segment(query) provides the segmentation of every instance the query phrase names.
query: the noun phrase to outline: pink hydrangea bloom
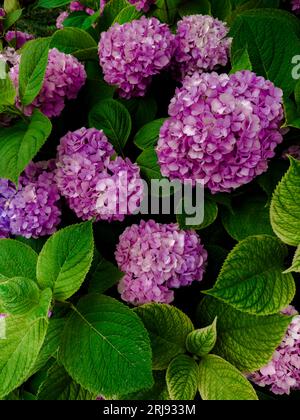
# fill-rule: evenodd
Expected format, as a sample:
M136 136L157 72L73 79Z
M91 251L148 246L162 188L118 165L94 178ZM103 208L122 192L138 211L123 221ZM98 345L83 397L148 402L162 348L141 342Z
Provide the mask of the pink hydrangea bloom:
M13 235L20 235L28 238L33 237L35 238L46 235L50 235L54 233L60 221L61 212L59 206L59 202L60 196L54 179L55 175L55 161L49 161L47 162L31 163L26 169L19 180L19 187L16 193L9 201L7 208L7 215L9 219L10 227L10 233Z
M99 47L99 58L104 74L104 79L108 84L119 86L119 95L127 99L136 96L144 96L153 76L157 74L169 65L173 52L173 43L174 37L171 33L167 25L161 23L155 18L147 18L143 15L141 19L132 21L121 25L117 23L112 26L107 32L102 32Z
M291 146L283 152L282 157L285 159L287 159L288 154L289 155L293 157L298 160L300 160L300 145L293 145Z
M8 31L5 37L5 40L8 42L15 42L16 44L16 49L20 49L27 41L34 39L34 36L25 32L17 31Z
M79 91L85 83L86 77L86 73L84 67L76 58L71 55L63 53L54 48L49 51L48 63L42 88L39 94L30 105L23 107L18 98L16 104L27 116L31 115L34 109L37 108L47 116L50 118L60 115L65 106L65 101L68 99L75 99ZM18 88L19 70L19 63L10 69L10 76L16 88Z
M268 169L268 160L274 156L274 149L283 140L280 126L283 118L282 91L274 86L272 82L266 80L249 71L242 71L232 75L212 73L204 73L186 77L182 89L177 89L176 94L169 107L170 118L166 120L161 129L157 149L158 159L162 174L171 179L202 181L213 193L220 192L227 192L251 181Z
M56 175L57 184L62 194L67 200L70 207L78 217L84 220L95 218L99 220L124 220L125 215L131 214L139 207L143 197L143 185L139 167L128 159L123 160L120 156L114 160L112 158L115 153L113 148L102 131L83 128L74 132L70 132L62 138L58 150L57 170Z
M3 27L2 18L5 17L6 14L4 9L2 8L0 8L0 32L4 31L3 30Z
M218 66L225 66L227 63L232 39L226 37L229 30L225 23L210 16L196 15L184 17L177 25L177 31L175 39L175 46L174 56L172 62L172 66L177 79L182 80L187 74L191 75L196 71L200 72L213 70Z
M5 62L10 65L13 66L17 65L19 62L20 57L14 48L9 47L5 47L0 53L0 60Z
M155 3L157 1L155 0L128 0L129 2L130 3L135 6L138 11L142 11L146 13L147 12L150 10L151 5Z
M115 255L119 268L126 274L121 280L118 288L123 300L136 305L152 302L171 303L175 295L172 289L190 285L194 281L202 281L207 259L207 252L203 247L197 234L193 231L186 231L180 230L177 224L159 224L151 220L142 222L138 225L133 225L127 228L120 237Z
M64 27L63 22L64 24L64 21L68 18L69 14L67 11L63 11L65 12L60 13L58 17L57 18L56 23L56 27L59 29L63 29Z
M300 390L300 316L297 312L294 307L290 306L283 313L286 315L295 315L289 326L285 336L282 342L276 350L271 361L264 367L249 376L249 379L258 385L263 387L268 386L274 394L290 394L291 391Z
M291 5L292 11L294 11L296 13L300 13L300 0L291 0Z

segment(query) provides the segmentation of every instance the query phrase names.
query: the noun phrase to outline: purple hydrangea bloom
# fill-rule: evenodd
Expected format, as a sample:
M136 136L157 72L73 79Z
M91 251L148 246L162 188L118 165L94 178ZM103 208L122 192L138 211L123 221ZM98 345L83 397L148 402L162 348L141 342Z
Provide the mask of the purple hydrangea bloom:
M275 87L272 82L266 80L249 71L242 71L232 75L212 73L195 73L192 77L186 76L181 89L177 89L176 94L169 107L170 118L166 120L161 129L157 149L158 158L162 174L170 179L189 180L203 182L213 193L220 192L227 192L251 181L268 169L268 160L274 156L274 149L283 139L280 127L283 116L282 98L283 94L281 89Z
M8 206L11 199L16 193L16 190L13 184L9 181L5 179L0 179L0 238L4 238L9 236L10 232L10 222L7 210L8 210Z
M102 32L99 47L99 55L100 61L104 74L104 78L107 83L118 86L120 96L128 99L137 96L144 96L147 88L151 82L153 76L157 74L169 65L173 52L173 43L174 37L171 33L167 25L161 23L155 18L147 18L143 15L139 20L135 20L121 25L117 23L112 26L107 32Z
M152 220L148 221L143 221L138 225L133 225L127 228L120 237L115 256L119 267L125 274L119 284L118 288L123 300L138 306L149 302L170 303L174 297L174 293L172 289L190 285L194 281L202 281L207 259L207 252L203 247L197 234L193 231L187 231L179 230L178 224L159 224Z
M177 25L177 31L175 39L175 49L172 63L172 67L177 78L181 81L187 74L191 75L196 71L200 72L213 70L218 66L225 66L227 63L232 39L226 37L229 31L228 27L221 21L210 16L196 15L184 17Z
M54 48L49 51L48 63L42 88L39 94L30 105L23 107L18 98L16 104L27 116L31 115L35 108L39 108L48 118L59 116L65 106L66 99L75 99L79 91L85 83L86 77L86 73L84 67L76 58L71 55L63 53ZM18 88L19 70L19 62L10 71L10 76L16 88Z
M282 153L282 157L285 159L288 159L288 156L292 156L294 158L298 160L300 160L300 145L292 145Z
M4 9L2 8L0 8L0 32L4 31L3 30L3 27L2 18L5 17L6 14Z
M62 138L58 150L57 170L56 175L57 184L62 194L67 200L70 207L78 217L84 220L89 220L93 218L97 220L124 220L125 215L131 214L139 207L143 197L143 185L140 175L140 169L136 164L132 164L129 159L124 160L119 157L114 160L111 159L115 153L113 148L102 131L83 128L74 132L70 132Z
M291 0L291 5L292 11L294 11L296 13L300 13L300 0Z
M54 233L60 221L61 212L58 204L60 197L55 181L55 163L53 160L47 162L31 163L26 169L19 180L19 189L9 202L7 213L10 223L10 234L23 236L27 238L33 237L35 238L46 235L50 235Z
M64 27L63 22L64 24L64 21L68 18L69 14L67 11L65 11L60 13L56 20L56 25L57 29L63 29Z
M294 307L290 306L283 313L287 315L295 315L287 330L285 337L275 352L271 361L264 367L249 376L249 379L261 387L270 386L273 393L281 395L284 394L290 394L291 391L300 390L300 316L297 312Z
M20 57L14 48L9 47L5 47L0 53L0 59L1 61L5 61L8 65L13 66L17 65L19 63Z
M150 10L151 5L155 3L157 1L155 0L128 0L129 2L130 3L135 6L138 11L142 11L146 13L147 12Z
M16 44L16 49L20 49L27 41L34 39L34 36L25 32L17 31L8 31L5 37L6 42L10 42L14 41Z

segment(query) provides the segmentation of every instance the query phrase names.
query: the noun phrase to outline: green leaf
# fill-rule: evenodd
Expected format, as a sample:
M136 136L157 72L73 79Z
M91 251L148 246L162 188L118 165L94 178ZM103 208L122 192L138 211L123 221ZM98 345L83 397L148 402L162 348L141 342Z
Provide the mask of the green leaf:
M214 348L214 353L224 358L238 368L241 372L252 372L259 369L267 364L271 359L276 349L281 342L291 321L291 317L282 315L260 316L252 315L240 312L216 299L207 296L200 304L198 310L198 322L202 325L207 325L213 322L216 316L218 319L218 334L216 346Z
M289 269L285 271L285 273L289 273L293 272L300 273L300 246L298 246L295 253L293 260L292 265Z
M151 179L158 179L158 180L162 179L162 175L161 174L157 156L156 151L152 148L148 148L143 151L138 157L136 161L140 168L142 173L148 181L151 181Z
M165 118L161 118L150 122L145 125L139 130L135 136L134 141L135 144L139 149L144 150L154 147L156 144L159 136L159 132L162 125L166 119Z
M106 99L108 100L99 101L92 109L89 114L89 125L103 131L110 140L117 152L122 154L122 153L130 134L132 125L130 115L125 106L113 99Z
M124 275L116 266L102 257L100 257L100 260L91 278L89 290L90 293L103 293L119 282Z
M91 393L83 388L75 382L72 379L67 373L63 367L57 363L54 363L49 369L45 381L41 385L37 394L37 400L51 400L53 401L58 400L94 400L97 395Z
M38 255L30 247L15 240L9 239L0 239L0 279L4 278L23 277L34 279L36 278L36 267Z
M180 354L184 354L187 350L185 345L187 336L194 328L192 322L185 314L175 307L169 305L152 303L141 306L135 309L136 312L143 322L149 334L152 346L153 360L153 370L163 370L167 368L171 360Z
M112 298L96 294L86 296L79 301L77 308L74 308L74 312L67 321L63 336L60 352L60 358L65 368L75 381L91 392L100 394L110 397L116 394L128 393L152 386L153 382L151 368L151 350L148 335L142 323L134 312L121 303Z
M48 54L50 42L50 38L39 38L27 42L21 56L19 76L19 95L22 103L24 106L31 104L39 93L42 87L48 61Z
M152 121L155 120L158 109L157 103L154 97L150 95L150 96L128 99L130 100L120 99L117 100L122 103L127 109L132 119L133 124L133 128L136 132L142 127Z
M270 222L269 207L264 196L246 196L244 197L239 197L237 204L232 207L231 211L225 208L222 214L222 222L229 235L235 240L240 241L248 237L248 236L264 234L274 236L274 234Z
M189 352L196 355L201 357L206 355L212 351L216 343L217 337L217 319L216 317L212 324L204 328L193 331L187 336L186 343L186 347Z
M100 28L101 32L107 30L113 23L116 17L123 9L127 8L129 4L126 0L110 0L105 6L103 13L100 19Z
M266 315L275 314L290 304L294 297L295 293L295 284L292 275L282 273L284 269L284 261L288 253L285 245L280 242L277 238L269 236L262 235L249 237L238 244L230 253L227 257L213 289L208 290L205 293L215 297L241 311L258 315Z
M179 7L178 11L180 16L182 17L196 14L209 15L211 14L211 6L209 1L207 0L200 0L202 1L196 0L188 0L188 1L184 3Z
M270 214L271 216L271 225L276 235L286 244L294 246L298 246L300 242L300 162L290 157L290 168L277 187L272 198Z
M7 14L5 18L4 23L3 25L5 30L9 29L12 26L19 20L22 15L22 9L17 9Z
M135 6L131 5L128 5L118 13L113 22L114 25L114 23L118 23L121 25L125 23L130 22L133 20L135 20L140 19L143 14L142 12L137 11Z
M243 49L235 51L231 58L232 69L230 73L231 74L233 74L239 71L244 70L248 70L252 71L252 66L249 55L247 47L244 47ZM233 49L234 51L234 46Z
M258 400L256 393L249 381L232 365L220 357L213 355L208 355L201 360L199 366L199 378L198 383L199 391L203 400Z
M97 43L90 34L80 28L65 28L61 30L57 31L52 35L51 39L50 48L57 48L58 50L67 54L71 54L80 59L97 58Z
M0 162L0 177L9 179L16 184L17 184L19 176L34 157L48 138L52 130L52 125L49 119L38 110L34 110L28 124L21 121L11 127L0 129L0 153L3 157Z
M8 316L6 319L6 339L0 340L0 398L2 398L19 386L26 380L34 365L45 338L48 322L47 316L50 303L50 296L46 290L41 299L41 310L30 313L26 316Z
M181 229L189 229L200 230L204 229L214 223L217 218L218 214L218 207L215 201L209 198L205 198L204 203L204 217L203 222L199 225L188 225L186 221L188 218L195 217L196 213L189 215L186 214L184 210L184 202L179 203L179 207L183 210L181 214L176 215L177 222Z
M166 381L166 375L165 371L153 371L154 380L154 384L152 388L140 391L136 393L133 393L120 396L118 394L118 400L125 400L138 401L136 400L150 401L152 400L157 401L170 400L170 397L168 393Z
M4 9L6 13L10 13L20 8L20 5L19 0L4 0L3 5Z
M76 12L70 13L68 17L64 20L63 24L64 28L71 27L73 27L83 29L83 26L87 18L89 17L85 11L80 11Z
M14 105L15 102L16 92L15 88L10 78L8 76L4 79L0 78L0 104L1 106L5 106Z
M284 123L282 127L284 128L288 127L292 127L298 129L300 128L300 114L295 103L289 98L285 98L284 103L285 122Z
M214 17L224 21L226 21L227 17L230 16L232 9L231 1L229 0L221 0L223 1L217 0L210 0L211 6L211 12Z
M171 361L171 362L167 370L166 376L168 391L169 391L170 399L175 400L194 400L197 392L198 378L198 366L195 360L189 356L185 355L180 355Z
M283 11L270 9L268 10L253 10L247 11L237 16L230 31L230 35L234 37L233 49L238 50L242 50L247 44L249 56L254 72L273 82L278 87L282 88L286 96L289 96L293 91L297 82L292 76L293 65L292 61L293 57L299 54L300 46L300 41L295 31L296 24L292 16Z
M71 3L71 0L38 0L36 7L44 8L49 9L60 7Z
M16 277L5 281L2 280L0 284L0 303L5 312L14 315L23 315L27 313L32 309L39 304L40 295L40 291L35 281L22 277Z
M71 296L79 289L85 278L90 268L93 257L93 234L91 221L79 224L70 226L59 231L49 238L42 250L38 258L37 269L37 275L38 283L41 288L52 288L55 299L63 301L67 299Z

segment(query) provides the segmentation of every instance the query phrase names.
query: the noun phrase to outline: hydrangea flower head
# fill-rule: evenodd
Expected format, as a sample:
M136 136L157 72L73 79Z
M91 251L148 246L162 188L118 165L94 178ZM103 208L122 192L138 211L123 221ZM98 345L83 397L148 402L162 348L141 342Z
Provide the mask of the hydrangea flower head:
M196 73L185 78L182 89L178 89L169 107L170 118L166 120L161 129L157 149L158 159L162 174L171 179L200 181L208 187L213 193L220 192L228 192L251 181L268 169L268 160L274 156L276 147L283 139L280 127L283 118L282 91L274 86L272 82L266 80L249 71L242 71L232 75L212 73Z
M9 181L5 179L0 179L0 238L4 238L9 236L10 232L10 223L8 213L8 206L11 199L16 193L16 190L13 184Z
M93 218L97 220L123 220L125 215L133 213L139 206L143 196L143 186L139 168L136 164L132 164L129 159L124 160L119 157L114 160L112 158L115 153L113 148L102 131L83 128L74 132L70 132L62 138L58 150L58 156L56 176L57 184L62 194L67 200L70 207L78 217L84 220L89 220Z
M284 339L276 350L271 361L264 367L249 376L249 379L258 385L263 387L268 386L274 394L290 394L291 391L300 390L300 316L297 312L294 307L290 306L284 312L285 315L294 315L293 319L289 326Z
M155 3L156 0L128 0L130 4L134 5L138 11L142 11L146 13L147 12L150 10L151 5Z
M202 281L207 259L207 252L203 247L197 234L193 231L186 231L180 230L177 224L159 224L152 220L148 221L143 221L138 225L133 225L127 228L120 237L115 256L119 267L125 274L121 280L118 288L123 300L136 305L152 302L171 303L175 295L172 289L190 285L194 281Z
M196 71L200 72L213 70L218 66L225 66L228 61L229 52L232 39L226 37L229 31L228 27L221 21L210 16L199 15L185 16L177 25L177 31L175 39L175 48L172 66L176 77L181 81L187 74L191 75Z
M34 39L34 36L25 32L17 31L8 31L5 37L5 40L8 42L15 42L16 49L20 49L24 44L30 40Z
M65 106L65 101L68 99L75 99L79 91L85 83L86 77L86 73L84 67L76 58L71 55L63 53L54 48L49 51L48 63L42 88L38 95L30 105L23 108L18 98L16 105L23 110L24 114L28 116L32 114L33 110L37 108L47 116L50 118L60 115ZM19 70L19 63L10 69L10 76L16 88L18 88Z
M6 14L4 9L2 8L0 8L0 32L4 31L3 30L3 25L2 18L5 17Z
M173 52L173 45L174 37L171 33L167 25L161 23L155 18L147 18L143 15L139 20L135 20L121 25L117 23L112 26L107 32L102 32L99 47L99 58L104 74L104 78L107 83L118 86L120 96L128 99L137 96L144 96L153 76L160 72L169 65Z
M5 47L0 53L0 59L1 61L5 61L8 65L13 66L18 64L19 62L20 57L19 55L14 48L10 47Z
M61 212L59 206L59 202L60 196L55 181L55 162L53 160L46 162L32 163L27 167L22 175L19 179L19 187L15 195L10 199L7 210L10 226L10 233L28 238L32 237L37 238L41 236L50 235L54 233L60 221Z

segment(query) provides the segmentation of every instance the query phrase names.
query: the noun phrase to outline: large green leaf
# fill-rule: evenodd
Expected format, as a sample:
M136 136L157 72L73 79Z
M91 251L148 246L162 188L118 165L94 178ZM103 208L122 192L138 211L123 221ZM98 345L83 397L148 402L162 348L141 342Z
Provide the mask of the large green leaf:
M274 235L270 222L269 210L269 206L266 202L266 198L263 196L248 196L244 198L239 198L239 202L234 205L231 210L225 208L222 214L222 221L226 230L235 240L240 241L248 237L248 236L264 234L270 235Z
M67 54L71 54L75 56L79 59L90 59L97 58L97 43L90 34L79 28L73 28L65 28L61 30L55 32L52 36L50 46L52 48L57 48L58 50Z
M149 182L152 178L158 180L162 179L162 175L161 174L157 156L156 151L152 148L148 148L143 151L138 157L136 161L140 168L142 173Z
M9 239L0 239L0 279L2 278L25 277L33 279L37 278L36 277L36 267L38 255L32 249L32 248L15 240Z
M5 281L4 278L0 284L0 304L5 313L16 315L23 315L27 313L32 309L39 304L40 295L40 291L36 283L32 280L27 278L21 277L16 277Z
M118 101L112 99L108 99L99 102L93 107L89 114L89 125L103 131L109 139L118 153L122 153L131 132L131 118L129 113L125 107Z
M271 212L270 210L272 228L276 234L281 240L289 245L298 246L300 243L300 162L290 157L290 168L277 187L274 193L271 204Z
M289 96L293 91L297 81L292 76L292 71L293 67L292 60L294 56L299 54L300 46L300 41L295 30L296 24L292 16L283 11L268 9L270 10L253 10L247 11L237 16L231 29L230 35L234 37L234 41L233 48L239 50L243 48L247 45L249 56L253 69L253 71L271 81L278 87L282 88L286 96Z
M155 146L157 142L159 136L159 132L161 127L165 120L165 118L161 118L150 122L143 126L138 132L135 136L134 141L135 145L142 150L144 150Z
M128 6L121 10L116 16L113 22L114 25L114 23L118 23L121 25L125 23L130 22L133 20L139 19L142 15L142 12L138 11L134 5L128 5Z
M172 360L167 370L166 377L169 394L172 400L194 400L197 392L198 378L198 365L194 359L187 355L180 355Z
M63 6L68 4L71 3L71 0L38 0L36 7L50 9Z
M110 0L105 6L104 10L100 19L100 28L101 32L106 30L111 26L118 15L121 11L129 6L129 3L125 0Z
M225 302L242 311L258 315L268 315L277 313L281 310L288 306L293 299L295 294L295 284L292 275L282 273L284 269L284 260L287 255L287 250L285 245L280 242L277 238L269 236L262 235L249 237L238 244L230 253L226 259L218 278L213 288L205 293L215 297Z
M153 384L151 368L151 350L148 335L142 323L136 314L124 305L112 298L97 294L91 294L81 299L68 320L64 331L60 353L60 359L68 372L75 381L91 392L102 394L109 398L118 393L125 394L149 387Z
M26 46L23 51L21 57L19 75L19 95L23 105L27 105L31 104L40 91L42 87L48 61L48 54L50 42L50 38L37 38L39 39L32 40L26 43Z
M11 315L6 318L6 339L0 340L0 398L2 398L19 386L25 381L32 370L44 341L47 329L48 321L48 312L50 305L52 295L49 289L42 291L39 305L35 310L30 312L25 316L13 316Z
M39 388L37 395L37 399L40 400L94 400L97 395L91 393L83 388L75 382L72 379L67 373L63 367L56 362L49 368L49 369L45 380Z
M252 386L242 373L241 373L232 365L220 357L213 355L208 355L201 360L199 366L199 376L198 383L199 391L203 400L259 400Z
M217 315L218 319L218 336L216 345L213 352L224 358L238 368L241 372L252 372L259 369L267 364L271 359L275 350L281 342L291 321L291 317L281 315L261 316L252 315L240 312L216 299L207 296L200 304L198 310L198 320L200 325L211 324Z
M186 347L189 352L196 355L200 357L206 355L212 351L216 343L217 337L217 317L212 324L204 328L198 329L193 331L187 336L186 343Z
M0 129L0 153L2 157L0 163L0 177L9 179L17 184L19 176L28 164L35 156L50 135L52 128L50 120L39 111L35 110L28 123L21 121L10 127Z
M119 270L116 266L102 257L101 256L99 261L94 272L93 273L90 281L89 292L98 293L103 293L119 282L124 275L124 273Z
M38 258L37 269L37 277L39 285L43 288L50 287L53 291L55 299L60 300L65 300L74 294L81 286L90 267L93 257L93 235L91 222L86 222L77 225L73 225L63 229L54 234L45 244Z
M15 102L16 92L15 88L10 78L8 76L4 79L0 78L0 104L1 106L5 106L14 105Z
M135 309L136 312L143 322L149 334L152 346L153 360L153 369L158 370L163 370L167 368L171 360L175 358L178 355L186 352L186 339L188 335L194 328L192 322L185 314L175 307L169 305L152 303L141 306Z

